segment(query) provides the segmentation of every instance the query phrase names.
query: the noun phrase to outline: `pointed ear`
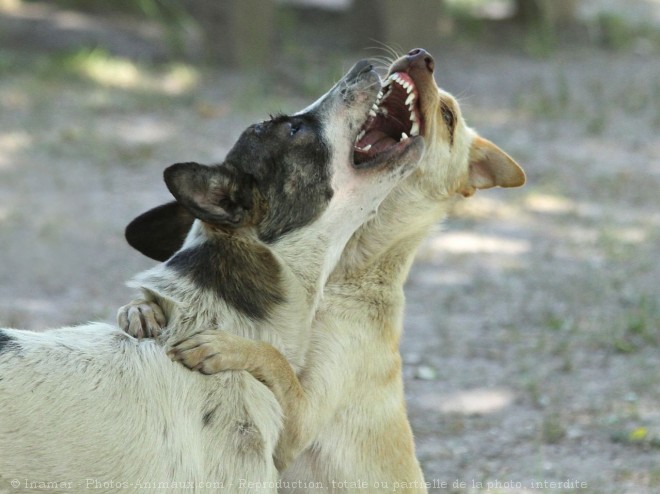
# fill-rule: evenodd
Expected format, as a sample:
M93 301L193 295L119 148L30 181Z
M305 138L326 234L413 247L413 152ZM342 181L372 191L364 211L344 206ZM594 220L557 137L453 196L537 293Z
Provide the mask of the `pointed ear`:
M129 245L148 257L162 262L168 259L180 249L195 219L193 215L183 206L177 202L173 201L150 210L142 214L129 223L125 231L125 237Z
M467 197L473 195L476 189L485 189L497 186L504 187L515 187L522 186L525 182L525 174L521 167L507 154L489 140L476 136L473 141L469 156L469 169L468 182L460 192Z
M206 223L217 226L235 228L242 225L252 204L252 182L245 175L223 166L207 166L194 163L180 163L168 167L163 174L167 186L178 202L188 209L192 215Z

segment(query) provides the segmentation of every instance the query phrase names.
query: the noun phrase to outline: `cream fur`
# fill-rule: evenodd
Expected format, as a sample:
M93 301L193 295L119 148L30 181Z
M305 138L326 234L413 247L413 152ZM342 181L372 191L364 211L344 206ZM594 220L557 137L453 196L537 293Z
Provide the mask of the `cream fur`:
M425 154L415 173L395 189L382 204L376 217L358 230L347 246L338 265L325 287L325 297L316 316L306 365L300 376L302 405L294 409L298 415L287 416L278 448L279 460L284 464L293 456L293 461L282 475L285 480L319 481L331 492L366 492L359 488L334 489L338 480L365 481L369 491L426 492L427 488L414 452L414 443L405 408L399 343L403 328L404 283L420 242L432 227L446 216L450 204L456 195L493 186L518 186L524 184L524 174L515 162L491 143L481 138L464 123L456 99L436 86L431 74L411 67L410 73L420 94L426 144ZM477 161L497 177L507 177L476 184L471 169ZM441 102L452 109L456 123L452 141L443 119Z

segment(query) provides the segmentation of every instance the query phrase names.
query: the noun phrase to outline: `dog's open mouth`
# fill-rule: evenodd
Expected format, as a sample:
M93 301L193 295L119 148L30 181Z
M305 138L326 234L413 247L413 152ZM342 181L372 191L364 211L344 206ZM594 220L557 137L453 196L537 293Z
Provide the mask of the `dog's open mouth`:
M404 150L411 138L422 134L423 123L419 106L419 94L411 77L406 72L395 72L387 78L380 93L370 112L366 122L358 134L354 148L354 165L359 168L368 167L368 163L378 156L388 151Z

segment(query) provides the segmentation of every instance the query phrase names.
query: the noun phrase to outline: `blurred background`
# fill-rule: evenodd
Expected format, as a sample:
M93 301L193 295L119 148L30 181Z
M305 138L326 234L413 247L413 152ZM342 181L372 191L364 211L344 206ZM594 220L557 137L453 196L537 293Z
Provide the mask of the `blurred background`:
M468 123L512 155L528 173L528 184L523 189L482 191L473 198L457 201L451 218L423 244L406 287L408 303L402 347L409 411L426 479L450 482L448 492L531 493L533 482L585 482L545 488L544 492L608 494L648 494L660 492L660 200L660 0L113 0L0 0L0 326L40 329L90 320L113 320L116 309L134 296L123 282L154 263L126 246L122 230L134 216L170 198L161 179L162 168L177 161L219 162L246 125L268 117L268 113L298 111L321 95L359 58L371 57L384 68L397 55L422 46L435 57L437 84L458 97Z

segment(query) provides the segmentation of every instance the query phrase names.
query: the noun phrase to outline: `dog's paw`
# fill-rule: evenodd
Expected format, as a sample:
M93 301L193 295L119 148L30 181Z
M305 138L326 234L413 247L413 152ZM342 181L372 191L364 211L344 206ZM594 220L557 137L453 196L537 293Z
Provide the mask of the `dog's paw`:
M246 355L251 341L221 330L208 330L196 334L172 347L168 354L172 360L180 362L191 370L195 370L207 375L229 370L245 370Z
M155 338L160 334L162 329L166 324L166 318L160 306L153 302L139 299L133 301L119 309L117 313L117 323L119 328L128 334L136 338Z

